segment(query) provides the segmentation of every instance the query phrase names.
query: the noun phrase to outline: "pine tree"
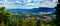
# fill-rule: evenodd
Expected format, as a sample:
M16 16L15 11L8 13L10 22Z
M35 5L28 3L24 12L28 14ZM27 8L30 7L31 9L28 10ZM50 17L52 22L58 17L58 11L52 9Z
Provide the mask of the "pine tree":
M58 26L59 26L60 18L60 0L58 0L59 5L58 3L56 7L55 6L56 11L55 15L56 13L56 19L55 24Z

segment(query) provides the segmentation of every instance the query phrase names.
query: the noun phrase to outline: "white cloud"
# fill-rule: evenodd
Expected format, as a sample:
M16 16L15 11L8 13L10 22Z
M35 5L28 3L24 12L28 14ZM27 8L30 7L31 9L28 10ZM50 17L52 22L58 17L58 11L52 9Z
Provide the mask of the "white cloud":
M31 2L33 0L26 0L27 2Z
M46 1L42 3L40 3L40 7L52 7L52 8L56 6L57 4L53 2L50 2Z
M57 5L56 1L57 3L57 0L51 0L53 1L45 0L27 0L23 2L18 1L14 2L9 2L6 0L4 1L6 2L3 2L7 9L8 8L33 8L44 7L49 7L53 8ZM12 1L13 1L14 0L12 0ZM23 1L24 0L22 0L22 1ZM2 2L2 1L1 0L1 2ZM18 4L15 4L16 3ZM1 6L1 5L0 4L0 6Z

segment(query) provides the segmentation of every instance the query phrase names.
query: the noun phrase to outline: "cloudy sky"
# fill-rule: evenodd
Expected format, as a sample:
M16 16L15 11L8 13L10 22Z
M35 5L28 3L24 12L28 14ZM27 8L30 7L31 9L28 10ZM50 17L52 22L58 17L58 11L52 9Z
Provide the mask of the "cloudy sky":
M57 0L0 0L0 6L5 6L7 8L28 8L26 9L32 8L45 7L54 8L57 4Z

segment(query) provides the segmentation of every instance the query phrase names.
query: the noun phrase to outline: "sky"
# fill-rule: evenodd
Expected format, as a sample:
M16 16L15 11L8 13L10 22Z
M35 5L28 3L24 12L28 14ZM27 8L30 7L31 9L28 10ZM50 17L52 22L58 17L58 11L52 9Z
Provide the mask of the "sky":
M5 6L7 8L23 8L30 9L34 8L45 7L54 8L57 4L57 0L0 0L0 6Z

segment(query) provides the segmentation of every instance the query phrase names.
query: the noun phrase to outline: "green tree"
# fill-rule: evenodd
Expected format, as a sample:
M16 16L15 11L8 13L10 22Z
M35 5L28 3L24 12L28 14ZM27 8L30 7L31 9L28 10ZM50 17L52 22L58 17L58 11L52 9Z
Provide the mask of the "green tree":
M11 13L6 11L5 8L6 7L0 7L0 25L2 23L6 25L7 25L7 21L8 22L11 15Z
M18 26L19 24L18 19L15 17L16 18L12 19L12 23L11 26Z
M34 17L30 18L27 18L27 24L25 25L30 26L37 26L35 21L34 18Z
M23 18L19 20L19 26L36 26L36 23L33 18Z
M19 26L26 26L26 23L25 18L21 18L19 21Z
M53 22L58 26L59 26L60 18L60 0L58 0L59 5L58 3L56 7L55 6L56 11L55 15L56 13L56 20Z

